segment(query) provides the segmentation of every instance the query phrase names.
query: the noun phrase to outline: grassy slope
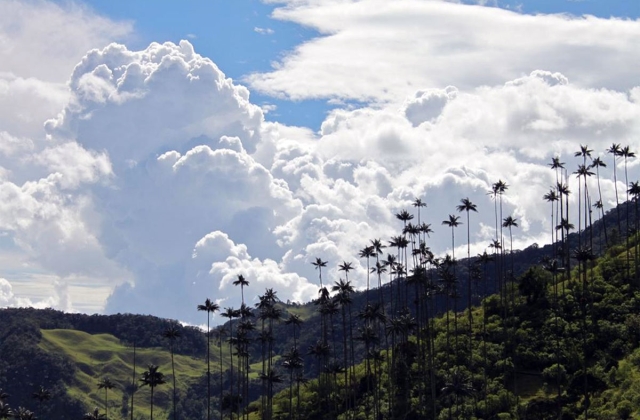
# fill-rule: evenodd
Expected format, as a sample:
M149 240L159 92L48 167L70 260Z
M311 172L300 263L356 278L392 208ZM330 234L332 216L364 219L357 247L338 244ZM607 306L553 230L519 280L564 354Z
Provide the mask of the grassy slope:
M120 412L124 388L131 383L133 364L133 348L122 345L114 336L106 334L91 335L80 331L58 329L60 330L42 330L43 337L40 345L44 350L64 354L77 366L74 384L69 384L68 393L83 402L89 407L104 407L104 391L99 391L96 385L100 378L107 376L116 384L116 388L109 391L109 410L114 414ZM136 371L138 379L149 363L159 365L168 383L157 388L154 393L155 406L153 414L167 412L171 407L172 384L171 373L171 356L168 350L160 348L139 348L136 352ZM186 389L189 383L194 381L206 371L206 361L180 355L174 355L178 389ZM149 414L149 389L143 386L135 395L135 413ZM212 372L218 372L219 350L212 342L211 352ZM227 367L228 361L223 358L223 364Z

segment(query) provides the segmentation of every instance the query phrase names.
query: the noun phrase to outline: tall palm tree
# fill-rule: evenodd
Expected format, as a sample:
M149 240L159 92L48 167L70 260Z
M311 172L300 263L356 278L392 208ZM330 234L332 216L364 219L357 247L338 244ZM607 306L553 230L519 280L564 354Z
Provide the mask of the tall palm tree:
M418 225L420 225L420 209L422 208L426 208L427 206L428 205L419 198L415 198L415 199L412 204L414 208L415 207L416 207L418 212Z
M620 151L620 156L622 156L624 160L625 180L625 185L629 185L627 169L627 162L629 158L635 157L635 153L631 151L629 146L624 146ZM629 245L629 233L630 229L629 218L629 205L627 204L626 209L626 239L626 245L628 251ZM629 252L627 251L627 276L629 276L630 268L629 269L630 261ZM627 203L629 202L629 190L625 188L626 194L626 199Z
M604 207L602 204L602 197L600 180L599 169L601 167L607 167L603 160L600 159L600 157L597 157L592 160L591 167L596 169L597 182L598 188L599 198L596 203L600 203L600 205L595 207L600 210L603 224L603 228L605 237L605 243L608 247L608 235L606 227L606 222L604 218Z
M616 203L616 209L618 228L619 233L621 234L621 226L619 208L618 210L619 202L617 180L617 168L616 159L621 156L621 148L620 144L612 143L610 147L606 152L612 154L613 158L614 185L615 189Z
M503 222L502 226L509 229L510 241L511 266L511 272L512 276L514 276L514 272L513 251L512 228L514 227L518 227L517 219L512 217L513 216L509 216L503 220Z
M203 311L207 312L207 420L210 420L211 416L210 411L210 399L211 397L210 380L210 318L212 313L214 313L220 309L219 305L207 298L203 304L197 306L197 311ZM222 360L219 361L222 363Z
M136 380L136 342L134 337L133 344L133 363L132 378L132 382L126 388L131 397L130 404L130 420L134 420L134 397L136 390L137 392L138 386Z
M108 420L108 390L112 389L115 387L115 383L112 382L109 377L104 377L97 383L98 389L104 389L105 391L105 416Z
M367 306L369 303L370 277L369 275L370 273L370 258L376 255L372 246L366 246L359 251L359 258L367 258L367 280L366 301Z
M414 216L404 209L400 212L395 215L397 219L403 222L403 241L401 242L404 253L404 265L405 269L408 268L407 253L407 248L406 250L408 244L406 236L406 228L409 221L413 220ZM400 281L398 281L398 300L400 297Z
M13 417L13 412L8 404L7 404L2 400L0 400L0 419L8 419L12 417Z
M579 222L578 226L579 248L582 244L581 238L581 234L582 236L580 219L581 215L581 210L580 208L582 189L580 182L580 177L584 178L584 220L585 222L584 227L586 232L587 226L587 216L589 212L587 183L586 181L588 176L594 175L595 174L588 169L591 167L584 165L579 165L578 169L573 173L578 177L579 193L578 199L579 207L578 218Z
M356 363L352 360L349 364L348 354L347 339L348 337L353 344L352 329L349 337L347 333L347 328L346 309L347 307L351 311L352 300L350 295L354 292L354 289L350 282L339 278L339 281L335 281L331 291L338 292L335 298L336 302L340 305L341 309L342 322L343 350L343 366L346 368ZM352 373L350 369L345 369L344 372L345 390L348 390L349 384L348 375ZM351 318L351 312L349 312L349 318ZM348 400L350 405L351 400L350 397Z
M635 219L633 231L635 232L636 239L636 243L634 247L634 258L635 272L636 282L639 280L640 274L638 268L638 229L639 225L638 214L638 202L640 198L640 181L630 182L627 193L632 195L632 198L634 202L635 215Z
M289 420L293 420L293 390L294 372L300 370L303 366L303 360L298 349L295 347L288 352L283 355L283 361L282 366L289 371ZM297 416L301 415L297 412Z
M385 246L380 239L374 239L370 241L371 247L376 258L376 267L380 268L380 257L383 253L383 248L387 247ZM378 298L379 302L382 306L384 311L384 299L382 291L382 283L381 279L380 270L375 271L371 268L371 272L376 272L378 275Z
M142 377L140 380L142 382L142 386L149 386L151 391L150 396L150 419L153 420L153 406L154 408L153 398L155 387L167 383L164 379L164 374L158 371L158 365L149 364L147 370L143 372Z
M37 420L36 414L27 409L23 407L18 407L18 409L14 410L13 413L13 417L18 420Z
M551 244L553 249L552 254L555 258L555 244L556 240L554 234L555 229L554 216L554 202L558 202L558 197L554 189L550 189L548 193L543 196L543 199L551 203Z
M477 206L468 199L470 198L461 199L461 204L456 207L459 212L465 211L467 215L467 234L468 238L467 245L468 254L467 259L468 276L467 289L468 297L467 306L469 321L469 337L470 351L471 349L471 336L473 321L473 317L471 307L472 303L471 301L472 297L471 282L471 268L470 245L470 222L469 213L470 211L477 212Z
M223 395L224 375L223 364L222 362L223 358L223 340L228 332L227 328L223 325L216 328L216 336L218 341L219 353L219 389L220 419L222 419L222 415L223 411L222 407Z
M322 279L322 268L327 266L327 261L322 261L321 258L317 257L315 261L311 263L314 265L315 269L319 270L319 274L320 288L324 287L323 286Z
M567 278L570 277L570 256L568 251L569 243L568 238L569 230L573 228L573 224L569 223L569 219L568 198L570 191L566 183L561 182L556 186L559 194L560 208L561 214L559 220L556 218L558 222L558 226L562 226L560 228L556 227L556 229L561 229L561 234L563 263L567 276Z
M509 229L510 241L510 248L511 270L511 277L513 281L515 281L513 247L512 232L512 227L518 227L517 219L512 217L513 216L509 216L503 220L502 226ZM516 396L516 404L518 399L517 385L516 362L516 356L514 353L512 356L513 363L514 385L514 393ZM511 300L512 308L516 309L515 308L515 292L514 287L512 287ZM516 346L513 346L513 352L515 353ZM514 333L512 337L515 337L515 330ZM516 328L514 322L514 329Z
M244 295L243 291L244 287L249 285L249 283L242 274L238 274L237 278L238 279L233 282L234 287L239 285L241 288L241 293L242 303L244 306Z
M42 414L42 404L47 401L51 400L52 396L51 391L46 388L43 386L39 386L39 388L32 395L33 398L38 401L38 408L40 413Z
M163 331L162 336L169 341L170 350L171 356L172 372L173 390L173 414L174 412L173 420L177 420L177 408L176 385L176 379L174 359L174 345L176 340L181 337L181 332L179 328L176 324L172 323L168 328Z
M458 334L457 321L458 314L457 313L457 294L455 286L455 282L457 281L456 271L455 248L455 236L454 232L455 228L461 224L459 216L449 215L449 219L442 221L442 224L447 226L451 228L452 236L452 263L453 268L452 281L454 286L453 290L454 298L454 337L456 341L456 353L457 351L457 338Z
M239 317L239 311L230 307L225 309L225 311L221 313L221 316L229 319L229 339L228 337L230 360L230 389L231 407L231 411L233 411L234 403L236 400L234 393L234 380L233 357L233 345L236 341L236 339L233 335L233 319Z
M95 407L93 411L85 413L83 417L83 420L107 420L108 417L104 414L99 413L99 408Z
M299 315L295 314L289 314L289 316L284 322L285 325L291 325L292 327L294 342L294 348L297 348L297 338L296 329L300 330L299 329L303 322Z

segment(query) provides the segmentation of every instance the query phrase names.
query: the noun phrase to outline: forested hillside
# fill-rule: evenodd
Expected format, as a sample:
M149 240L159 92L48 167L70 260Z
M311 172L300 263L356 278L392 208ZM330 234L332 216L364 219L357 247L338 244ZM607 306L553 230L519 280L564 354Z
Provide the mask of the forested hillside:
M638 205L640 185L630 182L626 201L605 215L601 202L593 213L587 180L597 160L587 167L588 148L582 146L579 155L585 162L578 167L577 227L570 220L567 174L559 171L563 164L555 157L551 165L558 173L558 184L543 197L550 204L552 245L513 250L513 230L518 228L517 218L503 215L502 199L509 186L500 179L490 192L495 201L495 238L483 253L471 257L468 233L466 258L456 257L456 229L464 222L454 213L441 222L451 229L451 253L437 258L428 248L430 225L421 220L422 200L414 200L415 213L404 210L396 214L401 232L388 240L370 239L358 255L367 265L367 288L356 292L348 276L354 265L348 260L335 263L341 278L329 282L322 274L330 262L315 258L319 287L318 299L303 305L281 303L275 290L267 289L252 306L245 303L244 287L251 281L240 274L235 282L243 302L240 308L222 308L211 298L197 306L209 334L173 321L138 315L92 316L31 309L0 309L0 382L3 413L32 410L41 418L98 418L108 410L108 418L162 418L191 420L207 418L386 419L520 418L525 419L624 419L640 415L640 255ZM477 206L465 198L456 209L468 227ZM211 315L217 313L229 321L210 329Z

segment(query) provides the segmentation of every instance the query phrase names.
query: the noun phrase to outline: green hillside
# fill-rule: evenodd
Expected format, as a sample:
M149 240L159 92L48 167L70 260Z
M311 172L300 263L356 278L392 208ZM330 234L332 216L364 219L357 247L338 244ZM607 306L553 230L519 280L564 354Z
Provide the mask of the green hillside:
M124 346L115 336L104 334L92 335L79 331L55 329L57 330L42 330L42 340L39 346L46 351L61 354L68 358L77 368L73 382L67 385L69 395L76 398L89 407L95 406L104 407L104 392L98 390L96 384L99 378L110 377L117 386L109 392L109 408L114 413L121 413L124 402L128 401L125 391L131 383L133 368L133 347ZM175 355L176 384L180 390L185 390L206 371L206 362L182 355ZM171 371L171 354L163 348L142 348L136 350L137 374L143 372L149 363L159 366L161 371L168 375ZM168 384L157 388L154 397L158 409L156 414L169 413L171 400L171 385ZM149 416L149 388L142 387L134 396L134 412ZM211 362L213 371L218 372L219 360L217 347L213 346ZM223 360L224 366L228 365L228 361Z

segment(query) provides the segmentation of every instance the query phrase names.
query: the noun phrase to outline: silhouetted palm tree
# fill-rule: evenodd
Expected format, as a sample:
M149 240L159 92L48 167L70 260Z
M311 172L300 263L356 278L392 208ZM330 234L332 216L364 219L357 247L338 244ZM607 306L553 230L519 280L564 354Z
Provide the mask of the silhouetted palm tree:
M292 402L293 398L293 388L294 372L300 370L303 366L303 360L298 349L295 347L288 352L283 355L283 367L289 371L289 419L292 420L293 418L293 406ZM299 416L299 413L296 414Z
M5 403L4 400L0 400L0 419L8 419L12 417L13 417L13 412L8 404Z
M153 398L155 387L167 383L164 379L164 374L158 371L158 366L149 363L147 371L143 372L141 380L142 384L141 386L149 386L151 391L150 396L150 419L153 420L153 406L154 408Z
M558 202L558 197L554 189L550 189L548 193L543 196L546 201L551 203L551 243L553 251L552 252L552 257L556 257L555 245L556 239L554 235L555 230L554 215L554 202Z
M133 361L132 378L132 382L126 387L126 391L129 393L131 398L130 403L130 420L134 420L134 397L136 390L137 392L138 386L136 380L136 342L134 337L133 344Z
M22 420L37 420L36 414L27 409L23 407L17 407L19 408L13 411L13 416L15 419Z
M105 417L108 418L108 390L112 389L115 387L115 383L112 382L109 377L104 377L97 383L98 389L104 389L105 391Z
M474 393L474 389L472 385L471 380L467 375L456 368L448 377L444 387L441 390L441 395L445 398L449 398L453 397L455 405L459 406L459 399L472 396ZM449 418L451 418L451 400L449 403Z
M218 312L220 308L218 304L214 302L207 298L203 304L197 306L197 311L203 311L207 312L207 420L210 420L211 416L210 411L210 399L211 397L210 382L210 319L211 313Z
M618 210L619 202L617 180L617 168L616 159L621 156L621 149L620 144L613 143L606 153L612 154L613 158L613 164L614 182L616 201L616 209L618 228L619 233L621 233L621 226L619 208Z
M596 169L597 182L598 188L599 198L596 204L596 208L600 210L603 224L603 228L605 237L605 243L608 247L608 235L606 227L606 222L604 218L604 207L602 204L602 197L600 180L599 169L601 167L606 167L606 164L599 158L601 157L597 157L592 160L591 167Z
M104 414L100 414L99 411L98 407L95 407L93 411L85 413L83 417L83 420L107 420L108 417Z
M176 324L171 324L168 328L164 330L162 336L169 341L171 357L172 370L173 392L173 414L174 412L173 420L177 420L177 408L176 385L176 379L174 359L174 345L176 340L181 337L181 332ZM209 341L209 338L206 339Z
M327 266L327 261L320 260L322 259L320 258L316 258L316 260L311 264L314 265L315 269L319 270L319 276L320 288L324 287L323 286L322 279L322 268Z
M39 386L38 390L32 394L33 398L38 401L38 408L40 413L42 414L42 404L47 401L51 400L52 396L51 392L46 388L43 386Z
M225 308L225 311L221 313L221 316L229 319L229 339L228 337L230 360L230 388L231 408L232 412L235 405L236 397L234 394L234 377L233 354L233 345L236 339L233 335L233 319L239 317L239 311L233 308Z
M468 276L467 289L468 297L467 306L469 321L469 347L470 351L472 350L471 345L471 336L473 321L472 310L471 309L472 304L471 299L472 299L471 280L471 268L470 245L470 220L469 213L470 211L477 212L477 206L468 199L470 198L461 199L461 204L456 207L459 212L465 211L467 215L467 232L468 236L467 247L468 251L467 260Z
M244 304L244 295L243 291L244 287L249 285L249 283L242 274L238 274L237 278L238 279L233 282L234 287L239 285L241 288L241 294L242 302L240 303Z
M369 304L370 277L370 263L369 259L375 255L376 255L373 246L366 246L359 251L359 258L366 258L367 262L367 280L366 299L366 303Z

